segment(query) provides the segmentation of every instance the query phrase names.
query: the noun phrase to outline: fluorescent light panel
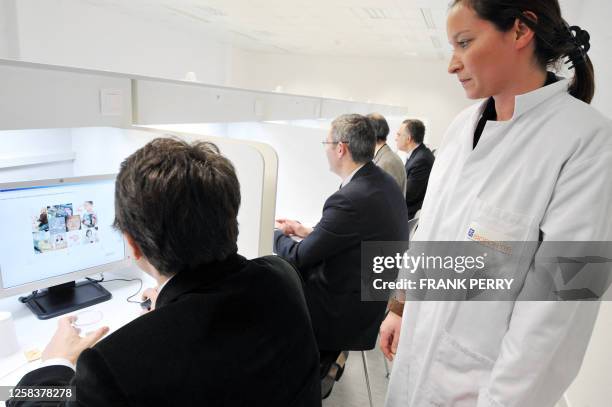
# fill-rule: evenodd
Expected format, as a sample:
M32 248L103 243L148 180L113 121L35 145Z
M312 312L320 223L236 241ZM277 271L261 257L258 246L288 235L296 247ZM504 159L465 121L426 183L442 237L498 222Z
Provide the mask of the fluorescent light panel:
M433 19L432 13L430 8L420 8L421 13L425 23L428 29L436 29L436 26Z

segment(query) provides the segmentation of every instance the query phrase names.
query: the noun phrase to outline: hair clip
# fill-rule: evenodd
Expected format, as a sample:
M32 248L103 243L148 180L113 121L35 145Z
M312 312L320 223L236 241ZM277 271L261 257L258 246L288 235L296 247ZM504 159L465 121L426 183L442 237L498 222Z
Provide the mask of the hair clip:
M587 31L582 29L578 26L570 26L566 24L566 29L570 40L574 46L572 51L567 53L568 59L564 64L573 63L568 69L573 69L577 66L586 63L587 52L590 50L590 35Z

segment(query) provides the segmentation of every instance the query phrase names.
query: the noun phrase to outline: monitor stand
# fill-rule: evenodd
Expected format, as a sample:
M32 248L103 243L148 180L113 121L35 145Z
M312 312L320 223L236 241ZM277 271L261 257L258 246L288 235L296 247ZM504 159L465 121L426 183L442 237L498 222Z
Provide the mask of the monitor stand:
M95 281L86 280L76 283L74 281L50 287L35 294L28 298L25 303L28 307L38 318L43 320L48 319L102 302L110 300L112 296L111 293Z

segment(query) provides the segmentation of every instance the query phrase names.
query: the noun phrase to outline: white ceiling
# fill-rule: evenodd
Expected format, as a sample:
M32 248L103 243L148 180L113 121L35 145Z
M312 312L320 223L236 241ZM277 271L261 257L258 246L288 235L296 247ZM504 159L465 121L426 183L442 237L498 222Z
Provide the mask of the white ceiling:
M377 58L408 58L412 57L446 59L450 49L446 39L445 22L449 0L310 0L306 1L274 0L81 0L86 3L166 26L200 35L250 51L293 54L372 57ZM565 13L575 14L586 1L561 0Z
M137 18L192 32L251 51L278 53L294 53L298 54L398 58L414 56L435 58L444 57L444 49L446 45L445 18L448 0L311 0L305 1L271 0L82 0L87 3Z

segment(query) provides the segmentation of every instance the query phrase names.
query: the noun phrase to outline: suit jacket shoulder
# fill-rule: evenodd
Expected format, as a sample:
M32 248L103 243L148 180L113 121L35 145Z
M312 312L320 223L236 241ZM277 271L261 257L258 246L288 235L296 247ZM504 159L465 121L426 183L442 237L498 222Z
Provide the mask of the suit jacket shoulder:
M77 405L100 406L121 405L127 400L134 406L156 405L261 406L321 406L318 353L305 298L297 272L285 261L271 256L250 260L235 255L226 261L176 274L162 290L158 298L158 308L130 322L82 354L77 362L76 375L64 367L54 366L43 372L36 371L22 379L21 385L37 385L43 374L54 373L59 384L71 380L77 387Z
M385 171L394 178L403 193L405 193L406 183L406 174L403 162L397 154L391 150L391 148L385 143L379 150L373 161L374 163Z
M421 166L432 167L434 162L435 158L433 154L430 149L423 144L421 144L415 149L409 158L406 162L405 167L407 171L416 166Z

